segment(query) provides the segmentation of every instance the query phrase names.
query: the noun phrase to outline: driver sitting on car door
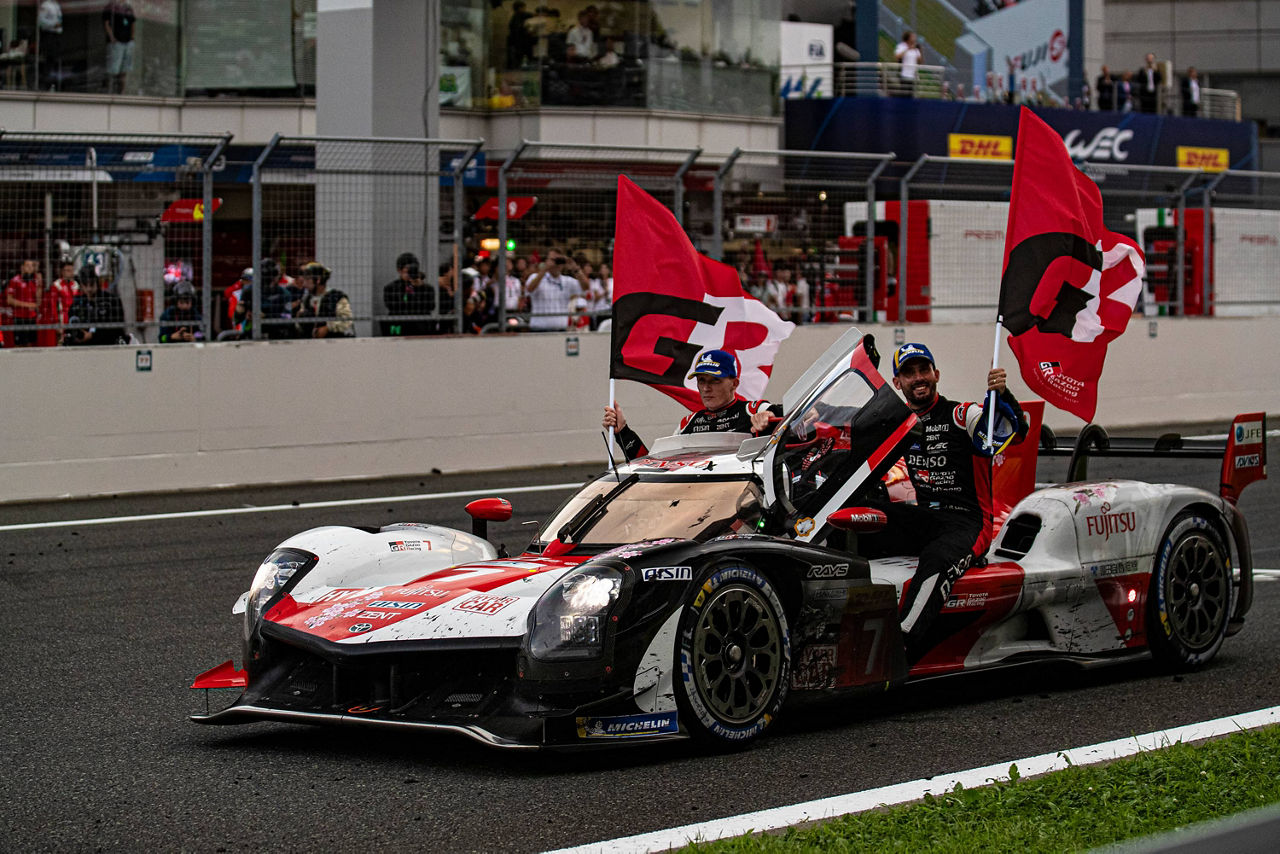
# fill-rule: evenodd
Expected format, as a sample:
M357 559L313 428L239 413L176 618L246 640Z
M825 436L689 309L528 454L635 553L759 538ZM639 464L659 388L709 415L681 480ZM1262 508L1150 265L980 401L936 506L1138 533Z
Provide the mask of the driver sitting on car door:
M732 353L718 349L710 349L701 354L688 378L696 378L699 393L704 409L683 417L677 432L683 434L714 432L742 432L759 433L767 428L770 416L781 416L781 406L763 400L749 401L739 399L736 394L739 383L738 361ZM631 460L647 455L649 451L641 438L629 427L620 406L615 401L613 406L605 406L602 424L604 429L615 428L617 439L627 459Z
M973 434L985 430L988 423L981 404L956 402L940 396L936 388L941 375L929 349L918 342L901 345L893 356L893 382L919 420L922 438L905 453L907 472L916 492L916 505L893 502L884 507L888 525L878 534L859 536L859 546L864 556L919 555L918 565L899 608L909 666L919 661L931 646L926 636L955 583L975 561L984 557L992 538L992 453L983 450L982 438ZM987 378L987 389L997 393L1000 407L999 419L1014 442L1021 441L1027 430L1021 407L1006 386L1006 371L992 367Z

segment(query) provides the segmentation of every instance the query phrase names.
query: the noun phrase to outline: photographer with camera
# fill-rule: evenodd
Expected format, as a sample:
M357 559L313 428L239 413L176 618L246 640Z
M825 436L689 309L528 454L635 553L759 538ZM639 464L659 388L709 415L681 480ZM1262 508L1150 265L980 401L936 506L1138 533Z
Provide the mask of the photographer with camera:
M435 307L434 293L425 283L418 257L412 253L403 252L396 259L397 278L385 286L383 295L386 314L396 317L411 315L425 316L431 314ZM425 335L431 331L429 321L423 318L382 320L380 331L383 336L394 336Z
M588 295L590 289L587 277L576 262L571 261L561 250L552 247L546 260L540 263L525 285L525 292L529 299L531 314L529 325L530 331L564 331L568 329L571 300L575 297Z
M202 317L199 309L195 307L195 290L191 282L184 279L175 284L172 292L174 303L164 310L160 317L160 328L159 339L160 343L172 343L191 342L203 340Z

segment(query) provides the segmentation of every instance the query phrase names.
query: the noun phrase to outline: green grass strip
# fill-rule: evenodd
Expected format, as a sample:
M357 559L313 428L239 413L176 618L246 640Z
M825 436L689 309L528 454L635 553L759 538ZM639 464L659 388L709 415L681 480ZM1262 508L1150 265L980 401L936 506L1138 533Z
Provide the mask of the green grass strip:
M964 33L965 21L944 8L935 0L885 0L884 5L904 20L910 29L913 9L917 16L917 34L927 40L932 47L948 59L955 59L955 42Z
M923 802L849 816L776 834L762 834L688 846L687 852L783 852L820 850L838 852L984 852L1073 852L1171 830L1197 822L1220 818L1280 801L1280 726L1239 733L1199 745L1180 744L1099 766L1079 766L1031 780L1018 779L1015 765L1010 768L1011 781L924 798Z

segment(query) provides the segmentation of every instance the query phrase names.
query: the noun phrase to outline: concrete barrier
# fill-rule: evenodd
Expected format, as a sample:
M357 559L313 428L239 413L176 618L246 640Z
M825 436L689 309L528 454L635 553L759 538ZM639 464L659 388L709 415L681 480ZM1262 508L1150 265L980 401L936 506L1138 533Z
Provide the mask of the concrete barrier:
M458 339L374 339L0 351L0 501L352 477L393 475L606 461L599 419L607 398L609 335L581 334L573 348L562 333ZM1110 348L1095 421L1111 427L1228 420L1238 411L1280 409L1280 319L1161 319L1155 325L1136 317L1129 331ZM942 392L953 398L980 398L992 347L994 323L904 327L905 339L927 342L940 363ZM785 390L846 326L798 327L779 354L767 396L779 401ZM617 397L633 426L648 440L670 432L684 410L663 395L633 382L619 382ZM869 324L881 347L886 375L896 329ZM1050 411L1047 421L1056 430L1074 432L1082 423L1067 413ZM1007 346L1001 345L1015 393L1026 394ZM139 370L139 351L150 351L151 369Z

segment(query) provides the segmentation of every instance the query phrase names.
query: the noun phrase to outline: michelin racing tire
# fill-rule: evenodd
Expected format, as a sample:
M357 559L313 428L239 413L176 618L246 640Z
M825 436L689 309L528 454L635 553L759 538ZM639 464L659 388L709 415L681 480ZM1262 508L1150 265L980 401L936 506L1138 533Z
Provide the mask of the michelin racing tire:
M1230 555L1218 531L1211 522L1199 514L1183 513L1174 519L1157 549L1148 595L1147 636L1152 655L1160 664L1179 670L1195 668L1207 662L1217 653L1226 635L1233 598L1233 588Z
M722 748L743 747L763 733L775 719L785 699L790 677L791 657L789 627L785 611L773 585L761 572L745 563L715 567L703 577L703 583L693 589L682 609L677 635L675 693L681 719L692 737Z

